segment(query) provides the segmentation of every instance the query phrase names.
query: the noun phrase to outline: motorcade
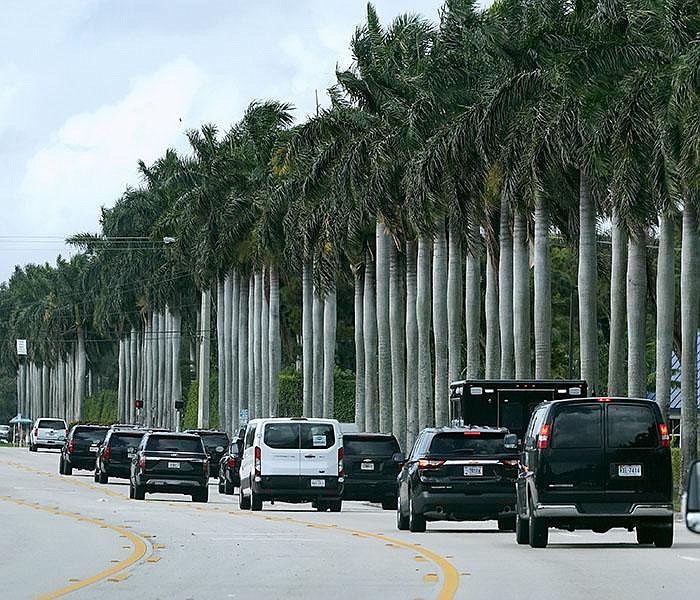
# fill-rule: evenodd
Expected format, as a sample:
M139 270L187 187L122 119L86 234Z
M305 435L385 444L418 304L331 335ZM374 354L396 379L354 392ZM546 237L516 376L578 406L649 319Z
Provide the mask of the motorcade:
M240 468L243 450L243 442L242 438L235 437L229 445L227 450L220 459L218 474L218 492L227 495L233 495L235 488L240 486Z
M126 429L111 427L107 433L103 442L98 448L95 460L95 470L94 479L96 483L107 484L110 477L129 479L130 475L131 462L146 431L130 427Z
M219 474L219 462L229 446L230 442L228 435L224 432L216 430L200 429L190 429L183 432L194 434L200 436L204 444L206 452L209 457L209 469L210 477L214 477L218 478Z
M38 418L31 429L29 436L29 451L35 452L40 448L61 448L65 442L68 432L68 428L65 420L54 418Z
M700 534L700 461L696 460L691 465L689 469L687 478L686 489L682 497L682 512L686 526L691 532Z
M0 425L0 440L3 441L10 442L12 437L11 427L8 425Z
M345 478L343 489L343 500L361 500L380 503L384 510L397 510L397 477L404 463L404 458L397 440L392 434L366 433L344 433L343 439Z
M100 445L103 441L108 430L107 426L77 424L72 427L61 449L61 454L59 460L59 473L65 475L71 475L74 469L95 470L96 456Z
M517 436L506 429L483 426L426 428L419 435L398 479L397 526L399 530L409 530L413 532L425 532L427 521L451 520L456 521L497 519L499 530L513 530L515 526L515 483L518 473Z
M200 436L192 434L164 432L146 432L131 463L129 498L143 500L146 493L176 493L190 495L194 502L208 502L209 459Z
M254 419L249 422L246 430L240 474L239 501L242 509L262 510L263 501L312 502L318 510L341 511L344 476L342 436L339 422L334 419L300 418L287 418Z
M573 397L585 397L587 393L587 383L583 380L542 380L470 379L451 382L450 407L450 417L452 425L486 425L506 428L521 440L534 408L543 402Z
M542 404L535 409L525 434L520 471L517 481L517 511L516 538L518 543L540 548L547 546L549 527L571 530L584 529L603 534L616 526L636 531L637 543L669 548L673 542L672 474L669 433L656 402L644 399L615 397L595 397L553 401Z

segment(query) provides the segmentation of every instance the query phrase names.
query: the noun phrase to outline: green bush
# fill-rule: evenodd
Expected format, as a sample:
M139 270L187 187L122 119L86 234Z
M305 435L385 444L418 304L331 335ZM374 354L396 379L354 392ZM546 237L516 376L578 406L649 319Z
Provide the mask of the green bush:
M279 416L285 417L302 416L303 410L303 374L292 367L281 371L279 378ZM335 391L334 410L334 417L342 422L354 422L355 402L355 377L353 371L342 369L336 366L334 370L334 387Z
M188 389L186 396L183 421L183 429L188 429L197 428L198 424L198 380L193 380ZM216 430L219 426L218 397L218 373L214 372L210 375L209 396L209 428Z
M355 418L355 376L353 371L335 367L334 374L334 417L341 422L354 422Z
M117 422L117 392L113 390L102 390L101 392L85 398L83 405L82 417L81 422L108 425Z

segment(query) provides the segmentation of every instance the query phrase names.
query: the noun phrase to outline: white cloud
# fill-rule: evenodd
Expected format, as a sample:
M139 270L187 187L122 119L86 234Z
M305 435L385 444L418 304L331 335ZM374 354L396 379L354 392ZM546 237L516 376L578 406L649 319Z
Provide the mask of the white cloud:
M13 125L13 116L23 83L23 78L18 69L13 65L8 64L0 66L0 132Z
M162 154L167 147L182 143L184 123L205 77L198 67L188 58L179 58L146 77L136 79L127 95L116 103L70 117L51 137L50 141L29 159L21 188L24 211L33 222L41 215L43 227L53 232L72 233L87 228L95 230L100 205L111 205L124 189L127 182L136 183L136 160L140 158L149 163Z

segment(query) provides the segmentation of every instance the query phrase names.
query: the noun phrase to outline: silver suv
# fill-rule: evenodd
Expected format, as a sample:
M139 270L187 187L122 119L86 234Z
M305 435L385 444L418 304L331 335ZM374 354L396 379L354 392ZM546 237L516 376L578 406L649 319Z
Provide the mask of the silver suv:
M66 423L63 419L49 418L38 418L34 424L30 432L29 441L29 451L36 452L39 447L60 449L63 445L66 439L67 433L67 427Z

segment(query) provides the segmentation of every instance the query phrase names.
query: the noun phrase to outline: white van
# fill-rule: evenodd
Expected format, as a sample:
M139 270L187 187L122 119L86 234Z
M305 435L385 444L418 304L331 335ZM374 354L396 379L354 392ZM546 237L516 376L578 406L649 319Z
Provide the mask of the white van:
M299 418L275 418L251 420L246 429L243 454L240 471L240 509L262 510L262 501L313 502L316 509L340 512L342 505L342 495L344 478L342 434L339 422L334 419Z

